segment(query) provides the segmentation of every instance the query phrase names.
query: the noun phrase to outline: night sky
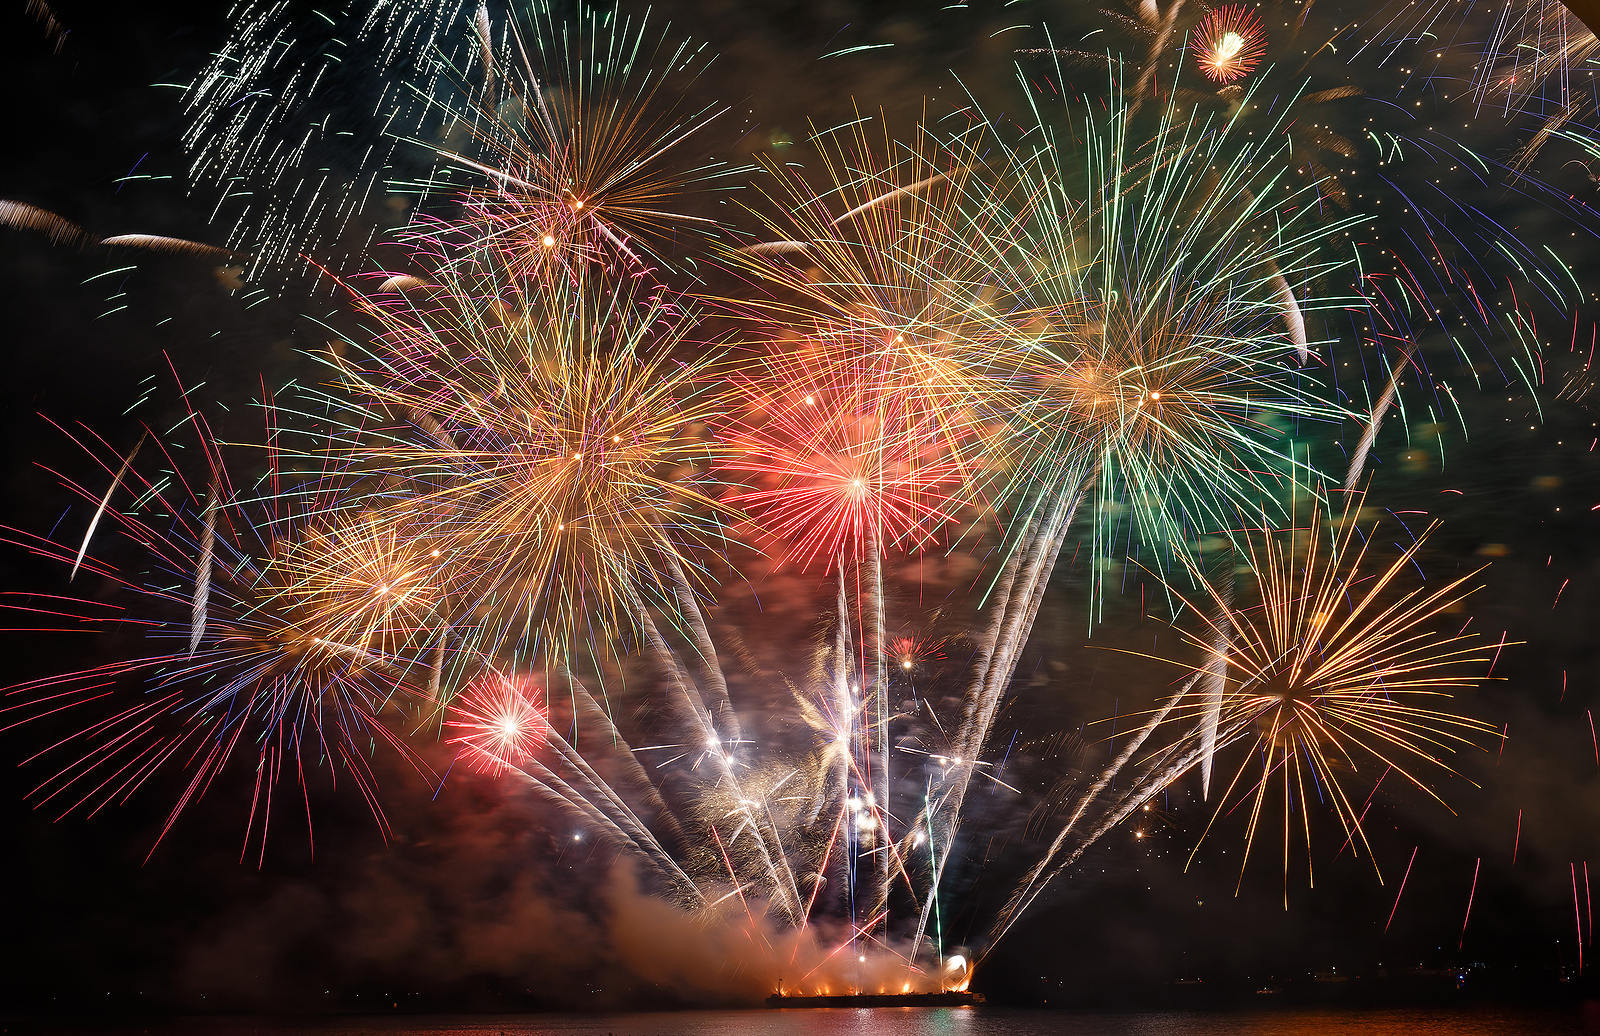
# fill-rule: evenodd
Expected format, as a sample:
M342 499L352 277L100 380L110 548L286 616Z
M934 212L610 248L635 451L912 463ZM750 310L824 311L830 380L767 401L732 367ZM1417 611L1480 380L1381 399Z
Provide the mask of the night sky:
M1366 823L1379 867L1345 849L1330 813L1317 817L1309 888L1303 846L1292 857L1287 900L1276 846L1261 850L1240 882L1241 815L1222 820L1186 870L1190 850L1212 814L1191 778L1178 783L1146 814L1110 833L984 966L977 987L1020 1002L1133 998L1187 976L1245 992L1318 972L1373 976L1474 968L1468 987L1557 996L1588 984L1587 867L1600 884L1600 763L1591 710L1600 709L1600 470L1589 358L1595 331L1600 196L1572 144L1551 145L1530 172L1549 189L1534 199L1495 180L1457 188L1525 240L1557 248L1585 289L1583 304L1537 309L1543 380L1536 398L1503 376L1509 343L1474 347L1479 387L1446 351L1432 368L1460 384L1461 422L1445 419L1442 467L1424 404L1389 418L1374 450L1372 505L1392 537L1443 520L1419 560L1429 579L1451 579L1491 561L1467 610L1481 636L1509 641L1465 710L1506 733L1453 758L1460 776L1431 775L1449 809L1394 781L1374 796ZM156 844L184 778L174 771L96 815L32 805L26 795L48 774L23 760L71 729L73 720L47 719L0 732L6 895L0 905L0 1010L351 1010L610 1007L727 1001L719 982L685 975L717 956L667 917L605 917L618 878L603 851L569 846L569 825L504 781L457 772L440 788L401 762L379 758L387 841L354 787L313 788L314 845L292 810L241 860L252 775L238 766ZM88 514L51 472L104 484L63 431L92 431L120 450L179 411L175 379L235 415L245 437L259 383L317 376L303 353L322 342L311 316L337 315L337 300L302 273L254 300L207 260L56 247L39 234L0 228L0 316L8 368L0 384L6 462L0 524L76 544ZM189 182L179 90L228 34L224 5L189 2L107 7L62 1L53 8L68 32L60 47L19 3L0 16L0 71L9 103L0 197L42 206L103 235L138 232L222 243L227 213L212 223L213 187ZM693 87L734 106L711 144L734 159L848 117L852 104L904 120L969 88L991 113L1020 109L1013 52L1039 44L1045 21L1081 37L1087 18L1074 0L937 9L923 2L671 0L651 14L708 41L719 58ZM1039 841L1025 819L1062 758L1087 767L1109 754L1107 717L1137 709L1170 674L1105 648L1160 652L1170 627L1141 613L1138 575L1109 588L1104 623L1087 639L1088 573L1063 562L993 738L1015 745L1020 797L988 789L967 857L983 864L951 930L977 933ZM1353 191L1379 158L1363 129L1403 116L1412 132L1436 122L1487 159L1505 161L1538 123L1452 100L1473 62L1470 24L1455 47L1425 65L1323 55L1314 69L1318 88L1358 82L1368 94L1329 106L1334 126L1360 142ZM137 645L80 634L4 633L5 684L97 663ZM0 546L0 588L96 598L107 592L9 544ZM820 576L773 576L757 590L784 603L745 616L750 631L807 627ZM1378 20L1365 6L1320 2L1315 16L1329 25ZM1413 152L1403 176L1428 180L1427 152ZM420 753L442 773L451 751L424 744ZM355 80L329 103L367 104ZM1051 755L1056 730L1077 733L1064 752ZM869 44L894 44L835 58L821 55ZM1321 431L1324 459L1338 457L1331 433ZM1491 306L1510 298L1514 283L1484 297ZM763 648L782 666L782 637Z

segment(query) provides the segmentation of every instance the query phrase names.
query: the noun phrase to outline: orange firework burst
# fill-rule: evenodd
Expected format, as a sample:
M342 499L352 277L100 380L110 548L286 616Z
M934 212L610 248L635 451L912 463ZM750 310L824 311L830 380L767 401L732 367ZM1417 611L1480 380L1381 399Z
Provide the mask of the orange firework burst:
M1319 507L1306 528L1260 535L1246 542L1259 605L1236 607L1227 589L1202 580L1207 600L1188 601L1198 614L1215 616L1184 636L1205 654L1200 671L1220 672L1226 691L1194 706L1201 730L1214 729L1217 750L1230 743L1249 746L1219 802L1213 824L1238 804L1248 804L1242 872L1258 833L1269 821L1269 799L1279 798L1286 883L1292 831L1299 826L1308 845L1312 833L1308 814L1293 822L1295 808L1326 794L1350 846L1368 849L1363 807L1348 787L1366 764L1438 800L1439 794L1417 774L1422 766L1450 771L1445 756L1496 729L1449 706L1453 690L1470 689L1486 678L1476 673L1490 656L1469 634L1450 632L1446 614L1461 609L1475 571L1446 582L1404 587L1435 521L1397 554L1367 571L1374 526L1357 539L1362 496L1352 495L1342 516L1325 523Z
M1194 29L1190 42L1200 69L1208 78L1221 83L1229 83L1250 74L1265 53L1267 36L1259 17L1250 9L1242 5L1227 5L1212 10Z
M479 676L451 700L444 726L459 732L445 743L460 746L460 754L479 772L498 774L521 765L547 742L547 715L541 689L526 676L507 676L496 671L489 671Z

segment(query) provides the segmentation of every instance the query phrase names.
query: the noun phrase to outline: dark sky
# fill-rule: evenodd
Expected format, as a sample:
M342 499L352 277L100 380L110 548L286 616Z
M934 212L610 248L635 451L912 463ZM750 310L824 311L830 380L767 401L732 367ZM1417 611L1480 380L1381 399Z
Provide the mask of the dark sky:
M1508 733L1456 758L1461 776L1436 782L1450 808L1386 785L1367 820L1379 868L1344 851L1328 817L1319 818L1311 889L1298 853L1287 896L1272 849L1239 880L1240 823L1225 820L1185 873L1184 861L1210 814L1186 781L1164 798L1165 820L1113 831L992 960L983 980L996 994L1032 998L1198 976L1244 988L1270 975L1474 966L1548 983L1578 963L1572 877L1583 900L1587 862L1600 874L1600 768L1589 711L1600 707L1594 633L1600 613L1596 418L1583 373L1596 312L1540 310L1537 338L1546 344L1538 406L1522 386L1501 387L1507 342L1482 346L1480 392L1451 359L1435 372L1459 377L1464 424L1446 433L1446 462L1403 459L1424 409L1391 418L1378 442L1371 502L1410 523L1445 522L1420 560L1432 579L1493 562L1470 609L1476 629L1510 641L1469 711ZM402 764L381 764L392 838L384 841L353 787L315 796L315 854L290 813L262 855L240 860L251 774L236 770L151 851L179 786L174 776L95 816L32 808L24 796L45 774L21 761L66 729L47 721L0 733L8 878L0 925L0 1010L162 1007L314 1010L408 1004L420 1007L613 1006L668 1000L684 983L654 957L619 950L600 916L613 880L600 856L573 854L563 824L503 781L454 776L440 792ZM81 454L50 422L85 425L123 447L138 435L126 409L152 383L156 409L174 406L173 375L242 413L258 382L299 375L318 334L302 315L334 304L290 291L249 309L205 261L54 247L38 235L0 229L0 303L9 369L0 386L6 459L2 524L74 543L86 515L46 468L95 481ZM219 242L227 231L209 223L210 187L186 182L179 92L151 85L187 81L228 32L222 4L92 5L61 2L54 10L69 32L59 51L20 3L0 17L0 71L7 99L8 160L0 168L0 197L41 205L104 235L137 231ZM925 3L679 1L656 7L722 55L695 88L725 98L746 120L722 142L733 152L845 117L852 100L902 116L967 84L992 113L1018 106L1010 52L1037 43L1037 24L1077 25L1072 2L937 11ZM1147 690L1150 673L1097 647L1148 647L1134 583L1109 601L1106 622L1085 647L1085 574L1062 566L996 737L1031 739L1107 717ZM1361 64L1319 64L1318 88L1356 80L1369 91L1329 116L1361 146L1356 166L1371 176L1377 148L1360 135L1369 120L1422 99L1426 115L1490 159L1505 159L1533 124L1446 101L1471 56L1465 46L1440 63L1440 82ZM1551 190L1540 202L1494 183L1460 188L1467 198L1534 243L1561 245L1592 303L1596 222L1583 214L1596 189L1568 150L1550 149L1533 170ZM86 635L6 634L5 683L93 663L119 649ZM1000 845L952 927L973 929L1034 845L1018 829L1022 806L993 796ZM99 595L16 548L0 549L0 585L9 590ZM1357 5L1321 5L1328 24L1374 17ZM819 62L819 54L869 42L895 46ZM633 920L651 939L683 936L645 917ZM1085 754L1109 751L1091 726ZM443 769L448 753L423 749Z

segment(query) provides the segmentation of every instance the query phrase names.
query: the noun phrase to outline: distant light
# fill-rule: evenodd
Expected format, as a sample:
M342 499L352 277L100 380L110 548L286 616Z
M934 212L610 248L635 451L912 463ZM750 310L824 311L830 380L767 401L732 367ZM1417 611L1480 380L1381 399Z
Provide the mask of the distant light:
M543 245L547 248L553 247L555 243L555 238L551 235L546 234L542 240Z

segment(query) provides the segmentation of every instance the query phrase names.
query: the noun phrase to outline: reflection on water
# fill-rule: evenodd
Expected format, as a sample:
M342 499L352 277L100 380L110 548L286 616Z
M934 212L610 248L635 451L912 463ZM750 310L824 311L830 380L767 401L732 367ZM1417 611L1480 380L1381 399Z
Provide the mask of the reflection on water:
M201 1018L94 1024L10 1020L4 1025L7 1034L34 1033L56 1036L200 1036L207 1033L217 1036L1536 1036L1584 1032L1577 1010L1521 1010L1486 1007L1442 1010L1105 1013L972 1009L840 1009L756 1011L712 1011L599 1015L514 1015L426 1017L335 1017L260 1019Z

